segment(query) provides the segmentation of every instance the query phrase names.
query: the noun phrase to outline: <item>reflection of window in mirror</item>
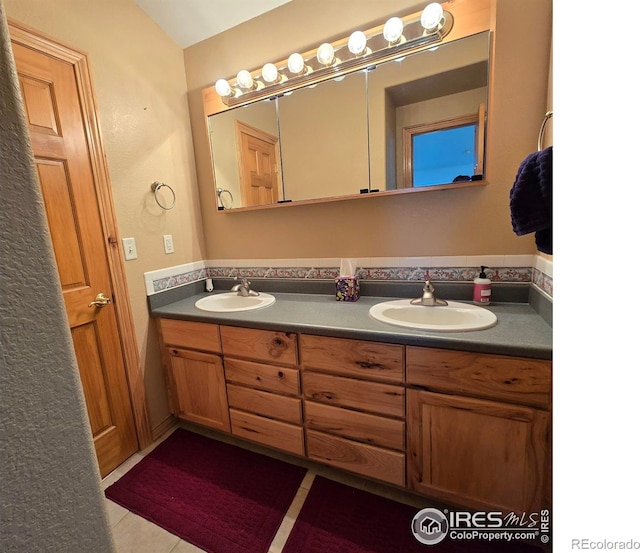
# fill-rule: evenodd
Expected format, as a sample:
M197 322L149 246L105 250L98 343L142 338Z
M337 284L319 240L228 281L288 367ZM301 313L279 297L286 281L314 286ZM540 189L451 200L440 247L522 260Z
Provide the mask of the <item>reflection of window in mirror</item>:
M405 188L414 187L427 187L445 184L471 181L473 176L483 174L482 162L484 155L484 125L480 124L484 119L484 106L480 106L478 113L453 119L425 124L414 125L403 128L403 184Z

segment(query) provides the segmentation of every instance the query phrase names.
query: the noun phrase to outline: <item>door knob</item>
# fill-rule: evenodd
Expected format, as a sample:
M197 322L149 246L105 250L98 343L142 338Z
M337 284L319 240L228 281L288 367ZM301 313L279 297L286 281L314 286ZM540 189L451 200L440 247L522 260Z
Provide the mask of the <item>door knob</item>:
M95 300L90 303L89 307L95 306L100 307L102 307L111 303L111 299L107 297L102 293L98 293L98 294L95 298Z

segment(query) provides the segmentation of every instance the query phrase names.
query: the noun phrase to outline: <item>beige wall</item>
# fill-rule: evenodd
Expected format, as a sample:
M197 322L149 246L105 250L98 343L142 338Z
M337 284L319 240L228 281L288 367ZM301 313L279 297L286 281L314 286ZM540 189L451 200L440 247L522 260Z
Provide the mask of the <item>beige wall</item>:
M139 259L125 262L125 266L142 366L152 428L167 418L168 410L164 382L155 330L150 324L143 275L147 271L199 260L205 258L186 94L186 85L182 49L175 44L130 0L4 0L7 16L24 23L47 35L88 53L113 194L120 237L135 237ZM165 212L156 205L150 190L151 183L156 180L170 184L174 189L177 197L175 209ZM165 255L163 247L162 234L173 234L175 254Z
M508 254L535 253L534 236L516 237L512 230L509 209L509 192L520 162L536 148L537 135L545 112L547 93L552 0L494 0L493 22L495 54L493 72L494 88L489 107L488 151L487 170L490 186L477 188L437 191L383 198L370 197L319 205L294 205L259 211L233 213L216 211L213 180L202 108L201 89L214 83L217 78L235 75L240 68L252 70L267 62L285 59L292 52L309 50L324 41L342 38L352 30L383 22L388 15L420 10L426 3L401 0L391 3L385 0L328 0L321 2L295 0L271 12L184 50L190 108L208 259L249 258L350 257ZM349 236L347 240L336 239L335 224L340 224L339 236Z

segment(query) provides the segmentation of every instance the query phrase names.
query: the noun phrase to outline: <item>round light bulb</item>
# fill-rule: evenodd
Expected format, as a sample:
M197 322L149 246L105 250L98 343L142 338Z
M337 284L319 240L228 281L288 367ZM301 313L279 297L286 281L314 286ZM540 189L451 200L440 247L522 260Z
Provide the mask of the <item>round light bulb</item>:
M305 64L304 59L300 53L294 53L289 56L287 65L290 72L294 74L299 74L303 72L305 68Z
M244 89L248 90L253 88L254 84L253 78L250 72L246 70L241 70L237 75L236 80L239 86Z
M421 24L426 31L431 32L439 30L442 26L444 15L444 11L442 7L439 3L435 2L426 6L421 15Z
M351 53L355 55L361 55L365 51L367 42L367 38L364 32L360 31L354 31L350 36L348 43L348 48Z
M383 28L383 37L390 43L395 43L401 38L404 26L402 20L398 17L391 17L385 24Z
M324 43L320 45L317 51L317 61L323 65L328 66L332 64L335 58L335 53L334 49L332 45L328 43Z
M263 66L262 71L262 77L266 83L273 83L279 81L279 73L277 67L272 63L268 63Z
M228 81L224 79L218 79L215 84L215 89L217 94L222 97L227 97L232 95L232 90L230 85Z

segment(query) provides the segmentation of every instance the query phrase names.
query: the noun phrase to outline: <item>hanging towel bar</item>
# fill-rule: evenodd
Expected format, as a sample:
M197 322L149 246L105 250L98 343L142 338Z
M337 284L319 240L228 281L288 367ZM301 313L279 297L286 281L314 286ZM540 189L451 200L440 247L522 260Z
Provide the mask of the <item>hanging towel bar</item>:
M174 191L172 187L167 184L158 181L154 181L151 186L151 189L154 195L155 200L159 207L160 207L164 210L170 210L174 208L176 200L176 196ZM172 200L169 206L160 201L158 194L159 190L164 187L168 188L172 196Z
M545 128L549 120L553 115L553 111L547 111L544 118L539 132L537 146L537 150L540 151L542 150L542 146L544 135Z

